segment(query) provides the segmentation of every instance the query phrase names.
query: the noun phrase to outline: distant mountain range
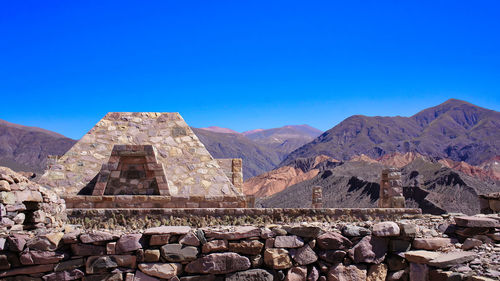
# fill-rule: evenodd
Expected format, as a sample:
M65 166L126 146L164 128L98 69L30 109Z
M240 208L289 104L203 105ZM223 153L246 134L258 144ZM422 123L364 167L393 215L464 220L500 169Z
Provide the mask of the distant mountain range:
M348 160L355 156L363 154L373 158L378 158L384 155L396 152L404 153L413 152L432 157L445 158L455 161L463 161L474 165L478 165L500 154L500 112L482 108L460 100L450 99L442 104L422 111L410 117L370 117L359 115L351 116L307 144L290 153L280 165L284 166L290 164L297 158L312 157L319 155L326 155L339 160Z
M57 155L64 154L76 141L54 132L35 127L31 127L10 123L0 119L0 166L6 166L19 171L42 172L45 168L46 159L48 155Z

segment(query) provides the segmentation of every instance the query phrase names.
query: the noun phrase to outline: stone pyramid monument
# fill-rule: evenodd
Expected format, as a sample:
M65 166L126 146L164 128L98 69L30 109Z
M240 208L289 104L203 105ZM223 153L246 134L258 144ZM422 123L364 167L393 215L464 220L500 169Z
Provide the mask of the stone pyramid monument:
M66 153L58 159L45 173L40 180L41 184L48 186L57 192L62 196L107 194L110 190L105 191L105 185L112 185L109 176L120 173L118 165L134 166L134 156L143 158L145 167L153 167L142 171L135 170L126 172L133 180L123 179L124 184L134 183L133 177L138 177L142 174L153 173L149 178L154 180L156 185L152 188L140 186L144 192L156 192L162 195L190 197L188 196L242 196L241 190L235 187L220 166L217 160L213 158L183 119L178 113L134 112L110 112L101 120ZM115 188L116 192L122 192L127 189ZM118 175L114 180L113 185L120 179ZM143 193L150 196L156 193ZM125 157L120 159L115 157Z

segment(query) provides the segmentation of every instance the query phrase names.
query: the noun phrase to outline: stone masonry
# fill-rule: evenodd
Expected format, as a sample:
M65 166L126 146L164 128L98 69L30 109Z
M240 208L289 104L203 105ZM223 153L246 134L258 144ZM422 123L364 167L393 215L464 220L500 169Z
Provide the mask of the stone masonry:
M384 169L382 172L380 184L380 189L378 205L379 208L405 208L405 199L403 195L403 191L401 179L401 172L394 168L390 168L388 169Z
M170 196L242 196L240 190L232 184L232 179L229 179L221 168L218 161L213 158L183 119L178 113L164 113L146 112L126 113L113 112L108 114L101 120L65 154L56 160L45 173L40 180L40 184L48 186L63 196L75 195L83 188L97 181L98 175L104 164L109 161L113 162L112 150L114 145L150 145L157 151L156 159L158 168L163 165ZM102 183L97 188L102 193ZM147 188L141 192L152 192Z

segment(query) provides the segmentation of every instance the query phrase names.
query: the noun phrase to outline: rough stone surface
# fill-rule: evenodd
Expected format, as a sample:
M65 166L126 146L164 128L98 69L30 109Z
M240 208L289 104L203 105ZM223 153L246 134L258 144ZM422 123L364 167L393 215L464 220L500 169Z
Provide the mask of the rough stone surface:
M340 234L335 232L327 232L317 237L317 243L320 248L326 250L342 250L350 248L352 246L352 242L348 239Z
M178 263L143 263L138 266L141 271L147 275L160 278L167 279L168 279L182 273L182 265Z
M343 264L339 264L331 267L328 272L327 277L327 281L348 281L346 280L355 281L366 281L367 275L367 270L362 266L358 266L354 265L344 266Z
M373 225L372 231L373 235L381 237L399 236L400 234L400 229L398 225L394 222L383 222Z
M250 268L250 262L248 258L235 253L214 253L203 257L191 262L186 266L185 271L190 273L201 274L224 274L233 272L246 270Z
M386 255L388 248L388 240L381 238L373 236L366 236L349 251L349 257L357 263L373 263L377 264L381 263L384 259Z
M264 246L264 244L263 243L258 241L259 240L253 240L249 241L242 241L238 243L229 243L229 251L238 253L246 255L256 255L260 254Z
M442 268L446 268L459 264L471 261L478 255L476 253L470 252L465 251L463 252L451 252L439 255L435 259L431 260L428 264L435 267Z
M266 265L274 269L286 269L291 267L292 266L292 262L289 255L287 250L278 248L269 248L271 249L266 249L264 252L264 261Z
M438 257L441 254L438 252L434 252L423 250L416 250L414 251L409 251L405 253L404 254L405 258L410 262L416 263L420 263L425 264L434 259Z
M279 236L275 237L274 243L274 247L279 248L298 248L303 246L304 244L303 240L299 237L294 235L292 236Z
M202 253L221 252L227 251L229 246L228 241L226 240L212 240L212 241L205 243L202 247Z
M142 234L125 234L120 237L116 244L116 253L121 254L119 253L124 253L134 251L142 248L142 246L139 241L142 237Z
M252 269L248 270L234 273L226 277L225 281L273 281L273 275L267 271L262 269Z
M500 221L490 218L471 216L463 216L459 217L455 217L455 221L458 226L467 227L483 227L487 228L492 227L500 227Z
M436 250L440 248L448 246L452 243L452 239L448 238L418 238L413 241L413 248L417 249L428 250Z
M429 278L429 267L425 264L414 263L410 263L410 272L409 276L411 281L430 281Z
M164 258L168 261L173 262L183 262L190 261L195 260L198 254L198 250L196 247L190 246L184 246L181 244L168 244L161 247L161 253Z
M385 281L387 276L388 269L387 265L383 264L376 264L370 266L367 275L367 281Z
M298 266L300 267L292 267L288 272L286 276L285 281L301 281L306 280L307 276L307 267L303 266Z

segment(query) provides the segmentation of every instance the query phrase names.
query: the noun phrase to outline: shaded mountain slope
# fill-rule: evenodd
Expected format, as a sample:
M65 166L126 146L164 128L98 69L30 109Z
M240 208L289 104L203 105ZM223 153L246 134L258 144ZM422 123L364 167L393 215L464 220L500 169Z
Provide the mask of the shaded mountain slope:
M196 128L192 128L193 131L211 154L215 158L243 158L243 174L245 179L252 177L273 169L278 165L285 155L276 152L266 146L260 145L240 134L218 133Z
M473 165L477 165L500 154L500 112L482 108L460 100L451 99L442 104L422 111L410 117L370 117L359 115L351 116L307 144L290 153L280 165L287 165L296 158L312 157L323 154L341 160L347 160L357 155L364 154L375 159L387 154L398 152L402 153L413 152L428 156L442 158L448 158L455 161L463 161Z
M11 123L6 121L0 120L0 165L4 165L18 171L22 170L36 172L41 172L45 169L46 163L46 159L48 155L63 155L76 141L54 132L35 127L29 127Z
M487 183L444 166L436 162L431 162L421 158L417 158L402 168L402 178L407 205L411 207L420 207L426 213L459 212L471 214L479 212L479 205L478 194L500 191L499 183ZM310 207L312 187L318 185L323 187L323 197L324 207L376 207L378 198L380 173L385 166L379 163L372 163L360 161L344 162L333 168L322 170L313 178L293 185L278 193L266 198L262 198L257 201L261 207Z

